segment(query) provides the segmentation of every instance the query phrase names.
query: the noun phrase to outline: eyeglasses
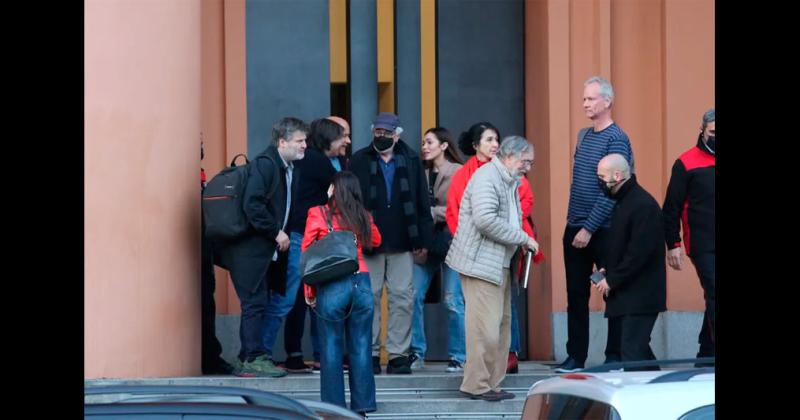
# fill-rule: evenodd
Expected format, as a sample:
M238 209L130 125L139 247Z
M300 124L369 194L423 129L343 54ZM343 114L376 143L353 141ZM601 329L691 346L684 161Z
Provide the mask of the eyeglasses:
M521 160L522 164L527 167L532 167L533 165L533 160Z

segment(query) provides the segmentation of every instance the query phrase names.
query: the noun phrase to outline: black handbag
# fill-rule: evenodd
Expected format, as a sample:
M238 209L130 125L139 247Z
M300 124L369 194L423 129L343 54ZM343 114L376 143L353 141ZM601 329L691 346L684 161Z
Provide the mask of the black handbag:
M329 234L311 245L301 254L300 263L301 278L304 283L310 285L318 285L358 272L359 266L357 251L356 235L350 231L334 231L332 226L330 213L327 206L323 205L321 209L326 218Z
M428 251L429 256L433 256L442 260L446 257L453 238L445 222L436 225L431 244L431 246Z

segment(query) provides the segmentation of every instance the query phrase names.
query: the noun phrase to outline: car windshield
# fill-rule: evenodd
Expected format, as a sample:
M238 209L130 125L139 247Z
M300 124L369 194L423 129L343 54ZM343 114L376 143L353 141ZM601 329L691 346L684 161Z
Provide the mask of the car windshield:
M525 403L522 420L586 420L590 419L609 420L620 420L619 414L613 407L606 403L582 397L562 394L535 394L529 396Z

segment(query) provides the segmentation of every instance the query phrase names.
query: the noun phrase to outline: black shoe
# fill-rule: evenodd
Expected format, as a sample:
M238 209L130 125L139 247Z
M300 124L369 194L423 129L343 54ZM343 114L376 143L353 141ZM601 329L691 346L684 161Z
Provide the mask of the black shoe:
M220 358L216 363L205 366L202 367L202 373L205 375L232 375L235 369L234 367L222 359Z
M578 371L584 368L584 363L578 363L574 358L568 357L564 362L555 369L555 372L560 373L569 373Z
M621 361L620 359L612 358L606 358L604 362L604 364L619 363L621 363Z
M387 374L412 374L411 368L408 357L400 356L390 360L387 367Z
M498 393L491 391L481 394L474 394L462 391L458 391L463 395L471 399L476 400L482 400L486 401L495 402L500 401L501 399Z
M376 374L381 374L382 372L381 370L380 359L377 355L372 357L373 369L373 373Z
M516 396L512 393L501 390L499 391L489 391L489 393L493 393L501 400L508 399L512 399Z
M309 366L304 363L302 356L292 356L287 358L287 359L283 366L288 372L293 373L308 373L312 371L312 366Z

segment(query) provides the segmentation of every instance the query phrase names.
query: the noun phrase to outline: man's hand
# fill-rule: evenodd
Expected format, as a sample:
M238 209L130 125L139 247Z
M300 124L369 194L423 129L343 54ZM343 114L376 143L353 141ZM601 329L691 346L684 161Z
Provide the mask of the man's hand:
M289 247L290 243L290 239L285 232L281 230L278 234L275 239L277 243L279 251L286 251Z
M572 242L572 246L576 248L585 248L588 244L593 234L584 228L582 228L575 236Z
M682 247L678 247L668 251L667 255L667 259L669 266L678 271L682 270Z
M307 297L305 297L305 301L307 305L308 305L312 308L315 308L317 301L317 299L315 298L311 299Z
M606 279L604 279L594 285L595 288L600 292L607 296L610 291L610 287L608 284Z
M538 242L531 237L528 237L528 241L527 242L523 247L525 251L529 250L532 251L533 255L537 255L539 246Z
M428 250L426 248L422 248L420 249L416 249L412 251L412 255L413 257L414 263L419 265L423 265L426 263L427 259Z

